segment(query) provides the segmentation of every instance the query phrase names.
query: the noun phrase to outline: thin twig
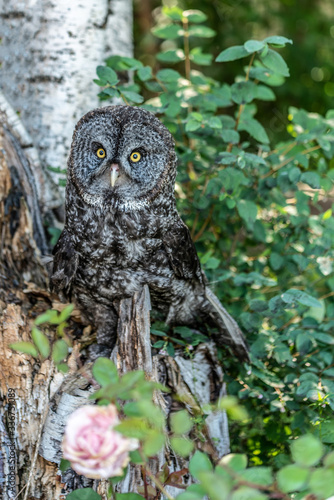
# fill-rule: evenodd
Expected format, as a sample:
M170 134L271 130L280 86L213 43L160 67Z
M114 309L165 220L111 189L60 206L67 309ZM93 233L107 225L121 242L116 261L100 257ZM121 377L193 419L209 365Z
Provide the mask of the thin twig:
M264 179L275 173L280 169L286 165L291 161L295 159L297 155L295 155L293 156L288 158L283 161L275 168L271 169L268 173L261 177L261 179ZM316 150L320 149L322 147L319 145L317 145L303 151L303 152L297 154L305 155Z
M201 237L207 226L210 221L213 211L214 207L211 207L210 211L207 217L199 231L196 235L195 237L194 235L193 241L195 242Z
M142 470L144 485L144 492L145 500L148 500L148 490L147 486L146 471L146 467L144 466L142 466Z
M141 450L139 448L139 453L144 462L144 464L143 468L145 469L145 473L149 476L151 480L160 490L168 499L169 500L175 500L165 489L163 484L161 483L159 479L154 476L154 475L147 466L146 459L146 458Z
M234 125L234 130L237 131L240 119L244 108L244 104L240 104L239 106L238 113L236 120L235 127ZM255 53L253 53L250 60L247 70L245 81L247 82L249 79L250 70L252 66L255 57ZM227 152L231 152L233 145L234 144L230 143L229 144L227 148Z
M185 75L187 80L190 80L190 73L191 69L190 60L189 39L188 23L188 19L185 17L182 18L184 33L184 43L185 63Z
M175 500L166 490L163 485L154 475L149 469L150 468L145 468L146 472L146 473L150 478L152 481L169 500Z
M199 212L197 210L195 217L194 222L192 226L191 234L192 240L194 237L196 228L199 216Z

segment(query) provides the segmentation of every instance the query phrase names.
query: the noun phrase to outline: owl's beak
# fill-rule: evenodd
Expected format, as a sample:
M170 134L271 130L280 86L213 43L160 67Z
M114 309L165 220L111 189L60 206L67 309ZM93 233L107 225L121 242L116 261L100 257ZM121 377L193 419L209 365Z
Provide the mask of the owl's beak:
M111 166L111 185L113 188L119 175L119 165L115 163L114 162Z

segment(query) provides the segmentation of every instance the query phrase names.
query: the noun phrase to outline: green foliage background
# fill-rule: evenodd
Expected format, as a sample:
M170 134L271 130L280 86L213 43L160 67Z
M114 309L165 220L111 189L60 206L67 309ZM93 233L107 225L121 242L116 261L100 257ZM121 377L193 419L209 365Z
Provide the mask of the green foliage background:
M145 64L156 65L155 55L159 52L162 41L153 36L150 29L160 18L161 6L166 5L177 5L182 9L201 9L208 17L208 25L217 32L213 38L201 40L201 48L217 56L221 50L230 46L241 44L249 38L262 39L274 33L282 33L294 41L293 46L281 51L291 71L291 77L283 86L276 89L279 102L277 106L264 106L259 115L262 123L269 128L269 135L274 140L283 135L287 124L288 107L292 105L323 114L331 107L334 95L333 70L332 56L334 49L334 10L332 0L274 0L269 2L265 0L216 0L205 2L201 0L134 0L135 12L134 21L135 35L135 56ZM228 83L233 82L239 64L232 63L224 67L215 65L207 68L206 74Z
M309 432L320 439L325 451L330 451L334 442L334 358L333 354L334 300L333 247L334 240L333 201L334 109L330 109L330 98L334 95L329 55L334 34L330 25L333 12L328 2L303 2L303 17L295 0L268 3L251 1L254 11L243 2L232 3L228 15L225 1L200 5L203 11L182 10L190 5L192 10L199 2L182 0L178 4L153 11L155 23L151 33L141 37L137 46L137 59L113 56L97 69L101 101L120 96L127 104L140 105L156 113L174 135L179 161L177 184L178 208L191 231L203 266L212 288L244 330L251 346L251 364L242 366L232 357L221 353L230 395L238 396L248 413L248 419L231 425L232 452L248 454L250 465L256 465L259 475L263 466L281 470L281 484L301 474L302 479L283 492L299 491L297 499L313 492L319 499L333 494L332 487L320 491L305 480L305 473L292 464L289 449L293 439ZM157 322L152 331L159 338L154 346L165 347L172 356L176 348L200 342L188 329L175 329L173 333ZM143 2L138 11L152 7L152 2ZM137 22L137 34L143 31L143 18ZM124 84L128 70L131 75L130 81ZM277 28L286 35L276 37ZM149 26L151 17L146 16L145 21Z

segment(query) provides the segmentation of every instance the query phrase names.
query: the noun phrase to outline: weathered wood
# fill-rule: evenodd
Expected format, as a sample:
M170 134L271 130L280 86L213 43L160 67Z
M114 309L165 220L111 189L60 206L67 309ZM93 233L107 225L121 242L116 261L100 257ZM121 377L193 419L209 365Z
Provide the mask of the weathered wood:
M134 370L143 370L147 374L148 378L152 378L152 357L150 339L150 313L151 307L149 290L146 285L141 292L135 294L133 298L121 300L119 306L118 335L117 346L113 353L113 357L121 374Z
M150 306L149 290L146 285L143 290L130 299L121 300L119 308L118 339L112 358L115 362L121 374L134 370L143 370L148 379L162 382L170 387L173 393L178 395L185 403L190 415L195 410L225 395L225 386L223 382L223 374L216 355L216 351L213 343L199 345L192 359L186 359L179 355L174 359L169 356L161 355L152 356L150 333ZM213 451L218 456L223 456L229 452L229 442L227 416L224 411L210 414L206 421L207 436L208 438L207 451ZM159 453L158 460L150 460L150 467L153 473L160 471L167 462L170 472L187 468L187 461L175 456L167 444L166 448ZM116 487L116 491L125 493L131 491L143 492L143 478L140 466L131 465L125 479ZM156 391L154 399L156 404L160 406L167 418L173 408L170 401L168 402L160 391ZM171 496L177 496L181 490L167 485L166 490ZM189 484L189 479L183 484Z

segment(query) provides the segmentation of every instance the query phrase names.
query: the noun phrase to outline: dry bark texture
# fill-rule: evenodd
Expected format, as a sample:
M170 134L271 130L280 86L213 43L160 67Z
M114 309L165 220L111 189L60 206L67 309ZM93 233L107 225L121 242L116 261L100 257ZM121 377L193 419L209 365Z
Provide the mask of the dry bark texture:
M132 2L128 0L0 0L0 30L2 41L0 48L0 60L2 65L0 75L0 85L6 98L15 111L20 113L23 125L29 132L26 147L31 148L35 146L44 169L48 166L66 168L66 160L74 126L80 117L89 110L98 107L97 88L92 82L96 68L109 54L132 55ZM41 201L49 207L57 207L63 202L49 181L47 189L40 188ZM57 184L59 175L51 173L53 179Z

